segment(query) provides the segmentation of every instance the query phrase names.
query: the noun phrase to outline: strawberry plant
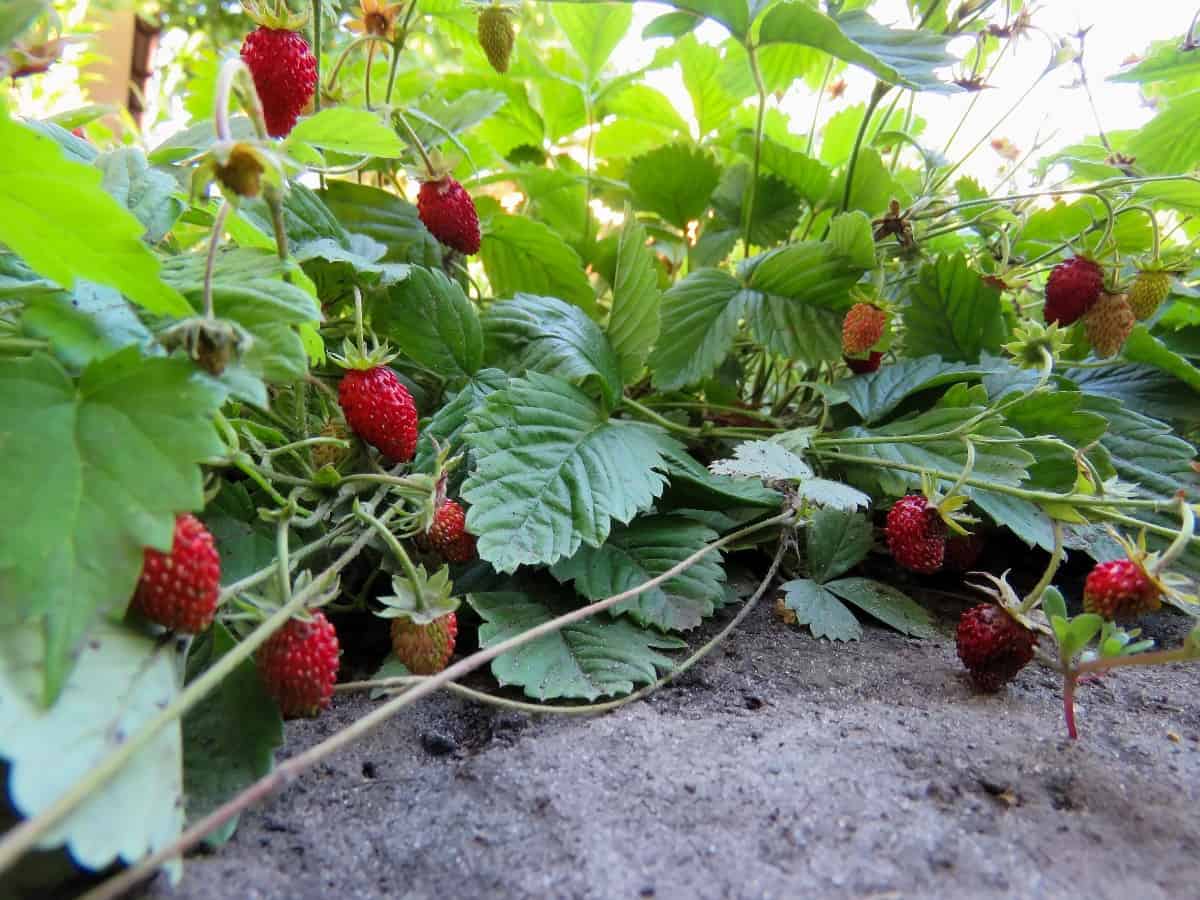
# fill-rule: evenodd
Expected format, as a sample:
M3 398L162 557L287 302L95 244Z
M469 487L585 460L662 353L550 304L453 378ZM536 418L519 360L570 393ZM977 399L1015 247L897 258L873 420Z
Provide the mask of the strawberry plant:
M89 896L109 898L198 842L222 843L247 805L430 692L481 666L546 710L598 711L642 697L700 661L769 593L782 623L834 642L864 638L860 615L918 639L943 640L920 599L926 587L962 583L988 546L1020 546L1018 568L1042 577L1022 596L1005 575L975 573L987 600L962 612L957 651L977 687L996 692L1035 660L1062 673L1069 734L1077 679L1108 667L1194 660L1199 630L1179 649L1155 650L1115 620L1168 606L1196 614L1200 353L1196 253L1200 154L1191 91L1200 66L1194 34L1167 38L1111 78L1138 85L1158 110L1142 130L1098 133L1038 160L1011 153L995 185L961 173L997 129L953 157L924 137L927 98L956 104L964 123L1000 58L1035 33L1036 11L995 3L912 0L907 26L883 24L863 2L678 3L643 29L655 55L634 67L617 50L632 32L632 3L470 4L441 0L248 6L236 40L216 31L187 64L185 120L159 142L132 131L119 141L86 109L59 121L18 115L17 92L52 66L64 34L39 0L0 0L0 140L0 445L6 450L0 572L0 754L16 824L0 838L0 874L37 849L65 849L74 867L131 866ZM390 696L364 718L296 758L276 762L284 717L319 715L337 691L365 688ZM1072 68L1088 88L1079 38L1053 41L1036 77ZM382 660L343 636L364 628L393 648ZM842 75L869 77L865 103L841 103ZM731 555L759 576L748 597L726 574ZM811 112L801 124L785 97L808 85ZM680 81L684 110L656 86L667 71ZM1059 567L1066 554L1095 562L1090 575ZM59 766L43 765L49 746L67 748Z

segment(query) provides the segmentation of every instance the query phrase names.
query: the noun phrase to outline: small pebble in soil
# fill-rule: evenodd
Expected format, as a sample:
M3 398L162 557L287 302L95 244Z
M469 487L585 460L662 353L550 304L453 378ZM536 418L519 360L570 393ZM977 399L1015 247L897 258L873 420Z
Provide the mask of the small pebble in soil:
M435 731L427 731L422 734L420 739L422 746L427 753L434 756L443 756L453 753L457 748L457 742L451 737L443 733Z
M375 779L377 776L377 769L374 763L370 761L364 761L361 770L363 777L369 779Z

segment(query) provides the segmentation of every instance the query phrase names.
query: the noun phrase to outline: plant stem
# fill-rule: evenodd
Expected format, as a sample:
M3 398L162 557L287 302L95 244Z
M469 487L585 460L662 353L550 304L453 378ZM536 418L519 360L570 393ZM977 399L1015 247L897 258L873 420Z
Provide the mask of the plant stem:
M213 299L213 279L217 252L222 236L226 220L230 210L230 206L227 200L223 200L214 219L206 259L202 292L204 315L205 319L210 321L214 320Z
M405 549L384 523L364 510L356 502L354 510L354 515L377 532L400 563L412 587L418 613L426 610L424 599L423 582Z
M1024 599L1019 608L1020 612L1025 613L1034 608L1053 579L1058 570L1064 555L1064 537L1062 521L1054 519L1052 524L1054 539L1054 546L1052 554L1047 566L1041 578Z
M398 109L393 109L393 114L400 122L420 156L431 181L436 177L436 169L422 142L405 117Z
M111 753L99 761L82 779L71 786L52 804L35 817L26 820L7 832L0 844L0 873L7 871L52 828L72 812L94 792L106 784L167 725L183 716L209 693L311 599L317 595L328 580L336 575L357 556L370 540L373 532L364 531L339 558L287 603L263 622L199 677L184 688L177 697ZM286 518L278 524L281 529L287 529ZM279 571L273 564L272 572ZM212 830L206 829L200 837Z
M806 155L811 156L813 149L821 104L826 91L828 80L831 76L835 58L831 56L827 64L816 99L805 151Z
M847 168L845 185L842 198L837 213L845 212L849 207L857 162L864 136L875 109L890 89L890 86L880 81L876 81L855 138Z
M623 405L633 410L646 419L673 433L690 438L696 438L700 436L700 429L680 424L667 419L648 407L628 397L624 397L622 401Z
M314 112L321 112L321 85L320 68L322 51L322 0L311 0L311 12L313 20L313 53L315 60L315 68L317 89L314 95Z
M288 241L283 214L282 199L278 189L270 186L264 188L263 195L270 210L278 257L286 262L289 254ZM285 272L285 280L290 281L290 272Z
M1064 715L1069 738L1076 741L1078 737L1075 716L1075 705L1074 700L1077 681L1077 677L1074 672L1068 672L1064 677L1063 701Z
M788 511L741 529L706 545L663 573L633 588L572 611L477 652L416 685L408 691L390 700L344 729L287 761L189 828L172 844L152 854L133 867L85 894L81 900L113 900L163 863L193 846L216 828L298 776L306 769L367 734L407 706L501 655L635 597L680 574L709 553L764 528L785 523L794 518L794 512ZM364 532L363 543L373 532Z
M766 105L766 92L757 57L757 48L752 42L746 45L751 71L755 82L757 94L757 112L754 139L754 147L750 185L743 201L744 205L742 210L743 226L744 258L749 258L751 251L751 234L761 160L761 152Z

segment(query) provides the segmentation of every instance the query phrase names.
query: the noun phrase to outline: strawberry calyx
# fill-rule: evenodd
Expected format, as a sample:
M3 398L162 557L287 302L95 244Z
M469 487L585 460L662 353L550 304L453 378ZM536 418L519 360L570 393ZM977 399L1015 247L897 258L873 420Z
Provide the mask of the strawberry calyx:
M341 355L329 353L329 358L342 369L366 371L375 368L387 365L398 356L385 344L374 343L368 350L364 342L361 346L352 342L347 338L343 342Z
M295 13L288 6L285 0L242 0L243 11L258 25L275 30L298 31L305 27L309 20L309 14L307 10L301 13Z

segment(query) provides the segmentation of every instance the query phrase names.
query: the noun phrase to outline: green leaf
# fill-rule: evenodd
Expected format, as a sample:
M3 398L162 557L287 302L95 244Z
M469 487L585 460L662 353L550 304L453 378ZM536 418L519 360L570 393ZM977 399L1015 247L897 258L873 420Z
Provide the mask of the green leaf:
M654 212L679 229L685 229L689 222L699 219L708 206L710 196L717 187L721 172L719 165L708 152L695 145L679 143L660 147L630 161L626 176L637 208Z
M472 376L482 365L484 348L482 328L474 306L457 283L445 275L440 269L432 270L417 266L412 269L408 278L389 287L385 303L376 305L372 320L382 333L412 359L443 377Z
M608 339L619 360L622 380L631 384L641 372L651 349L658 336L660 300L653 254L647 245L645 228L631 215L627 215L618 239L616 267L612 290L612 308L606 331Z
M718 537L716 532L704 525L674 516L649 516L640 518L628 526L615 529L600 548L583 547L573 556L554 565L551 573L560 581L574 580L576 591L592 602L634 588L670 569ZM694 629L723 602L725 575L718 550L703 557L682 573L626 602L613 608L612 613L626 613L638 623L669 631Z
M1200 370L1184 357L1168 348L1143 325L1139 324L1134 328L1122 349L1122 356L1129 361L1148 364L1167 372L1195 391L1200 393ZM1200 404L1200 396L1193 395L1192 402Z
M754 194L754 204L750 235L752 243L759 246L768 246L786 240L799 220L800 210L800 197L787 181L768 174L760 174ZM718 219L732 229L742 232L743 211L749 196L751 169L749 163L740 163L725 170L711 200Z
M676 11L659 16L646 25L642 32L642 39L647 40L660 37L673 38L681 37L695 29L701 23L702 18L689 12L683 11Z
M721 49L698 41L694 34L689 34L675 42L670 49L670 56L679 62L684 85L692 102L697 138L703 139L726 124L744 95L731 87L729 75L730 62L728 53L723 54ZM744 52L740 48L729 52L740 54L736 64L739 70L748 74L748 67L744 65Z
M176 196L178 189L175 179L167 173L151 168L140 148L124 147L101 154L94 163L103 173L102 187L111 196L136 216L145 228L144 240L156 244L165 237L183 211L185 203Z
M834 386L841 391L847 403L868 423L881 420L895 410L905 399L918 392L959 381L975 380L993 369L987 365L947 364L937 355L901 361L884 367L875 373L847 378Z
M405 111L414 129L427 149L434 149L451 140L461 151L463 145L456 137L491 117L509 102L508 96L497 90L469 90L450 99L436 92L431 92L422 97L418 108L409 107Z
M998 353L1007 333L998 290L986 284L978 273L971 268L962 254L939 256L934 263L922 266L918 282L910 290L911 303L903 311L906 351L916 356L937 354L949 362L976 362L983 351Z
M765 169L784 179L796 189L804 200L813 208L823 204L829 194L833 173L824 163L796 149L787 146L765 135L760 150L760 165ZM735 143L740 152L749 157L753 157L754 141L752 132L740 135Z
M780 587L784 592L784 606L795 613L798 625L807 625L815 638L826 638L837 641L859 640L862 636L862 629L855 617L845 605L824 586L807 579L795 579L785 583Z
M0 531L7 535L0 547L0 622L43 617L47 637L46 696L52 700L64 685L73 650L99 613L122 611L136 586L146 546L170 549L176 513L204 506L200 460L219 454L223 448L211 422L223 394L194 376L192 363L179 359L144 359L132 347L86 368L77 384L48 356L0 362L0 410L4 410L0 444L4 450L8 488L0 514Z
M710 464L710 470L713 474L773 481L803 480L813 477L813 471L801 458L781 444L765 440L741 442L734 449L734 457L727 459L719 460Z
M1115 401L1093 397L1088 400L1088 408L1105 417L1109 427L1100 440L1101 445L1108 451L1113 465L1121 479L1135 486L1136 496L1167 501L1180 489L1193 492L1200 488L1200 476L1191 465L1196 451L1188 442L1175 435L1168 425L1143 415ZM1173 527L1178 527L1178 519L1173 517Z
M57 702L47 710L41 703L41 684L47 677L47 656L52 654L40 629L31 624L0 626L0 756L8 761L8 797L18 812L29 819L48 809L124 741L152 719L177 696L182 667L175 641L164 642L120 624L100 620L94 625ZM90 794L76 810L42 837L39 848L66 847L78 865L97 872L120 860L130 865L173 842L184 825L180 727L177 720L166 725L114 778Z
M1065 619L1067 615L1067 610L1064 598L1059 590L1054 585L1048 585L1044 591L1042 597L1042 609L1048 619L1060 618Z
M900 591L888 585L867 578L849 578L828 583L825 587L845 601L853 604L876 619L907 635L919 637L934 637L937 633L928 612Z
M484 232L480 254L494 294L499 297L512 296L519 292L554 296L578 306L592 316L596 311L595 295L578 253L547 225L524 217L508 215L497 210L484 219Z
M997 524L1008 529L1030 547L1039 547L1052 553L1054 545L1053 527L1050 517L1036 505L1020 498L981 489L972 489L972 501Z
M864 515L827 509L817 511L807 529L807 561L810 575L813 580L822 584L847 572L864 559L872 544L873 536L872 526Z
M1065 371L1065 376L1085 393L1114 399L1148 416L1165 420L1195 420L1197 412L1194 398L1186 392L1179 391L1173 378L1163 370L1144 365L1113 365L1100 368L1072 369Z
M597 616L566 627L499 656L492 662L492 672L502 686L519 686L527 696L542 701L557 699L592 699L629 693L636 685L654 682L660 670L670 670L673 661L655 650L682 648L682 642L636 626L626 618ZM480 647L486 648L523 633L554 618L560 612L520 592L499 593L474 593L467 600L484 621L479 630Z
M621 399L622 383L618 358L598 325L581 310L553 297L518 294L515 298L493 304L484 314L483 323L489 363L503 367L514 374L535 371L571 381L594 380L608 406L615 407Z
M719 269L702 269L691 273L662 296L659 335L671 335L670 341L660 340L652 352L649 361L655 386L661 389L676 389L695 383L711 375L730 350L751 296L734 277Z
M525 378L512 380L506 389L492 393L471 415L466 440L475 455L476 467L463 486L462 495L470 505L467 528L478 537L478 553L500 572L511 572L519 566L551 563L574 554L582 544L598 547L607 538L613 519L626 524L639 512L648 508L665 486L660 445L674 443L642 423L610 420L584 392L559 379L530 371Z
M1200 161L1200 134L1194 124L1200 117L1200 89L1169 100L1154 118L1133 133L1133 137L1126 144L1126 152L1135 157L1139 169L1151 174L1170 175L1193 170Z
M771 294L789 298L803 303L839 310L848 305L849 290L867 270L875 266L875 255L869 220L862 212L854 212L837 217L831 224L829 238L824 241L804 241L762 254L750 261L749 287Z
M588 80L595 80L632 24L633 11L631 5L612 3L600 4L559 4L553 7L553 16L582 63Z
M854 172L853 187L846 207L876 216L885 212L891 200L896 199L903 207L909 204L910 195L899 180L894 177L877 150L861 147ZM845 194L845 181L849 170L843 170L830 188L830 196L840 200Z
M339 105L323 109L312 116L301 119L289 134L285 146L290 147L297 144L307 144L316 148L340 153L394 159L403 155L405 146L395 132L383 122L377 114L366 110Z
M21 317L22 331L29 336L49 340L56 357L70 367L81 369L93 360L110 354L132 344L144 349L153 344L153 337L136 315L130 304L115 289L93 284L80 278L73 292L31 293L24 298L26 306Z
M352 231L369 237L386 247L386 254L377 261L383 263L412 263L434 268L441 263L441 251L437 242L420 221L416 207L390 192L348 181L333 180L318 195L340 223Z
M766 349L784 356L806 368L815 368L822 363L842 359L841 331L843 315L839 312L810 305L802 300L755 292L747 314L754 339Z
M793 43L815 47L847 62L865 69L884 82L919 90L954 91L958 88L938 79L934 70L952 64L955 59L946 52L947 37L930 32L893 29L879 24L861 10L847 11L833 18L804 3L777 3L764 15L759 28L760 44Z
M239 665L209 694L187 713L183 720L183 770L188 822L194 823L272 770L274 766L274 751L283 743L283 724L276 703L266 692L254 662L248 659ZM219 622L214 626L207 661L212 666L236 645L236 641L224 625ZM237 821L236 816L207 835L206 844L214 847L225 843L236 831ZM201 672L194 659L189 659L189 668Z
M458 453L463 443L463 435L470 413L482 404L488 395L507 386L509 379L505 372L492 368L484 368L477 372L453 398L441 406L428 421L422 422L416 455L413 465L414 471L430 471L434 460L433 439L444 448L449 447L452 455Z
M1200 54L1196 53L1194 47L1180 46L1179 42L1174 40L1164 42L1134 66L1116 74L1108 76L1106 80L1113 82L1143 84L1195 77L1200 75Z
M189 309L181 297L158 278L159 262L141 240L146 229L137 218L102 190L103 173L95 167L68 160L53 141L10 119L6 110L0 105L0 142L5 149L0 166L0 240L21 256L34 271L55 281L70 291L79 277L117 288L132 300L154 313L188 315Z

